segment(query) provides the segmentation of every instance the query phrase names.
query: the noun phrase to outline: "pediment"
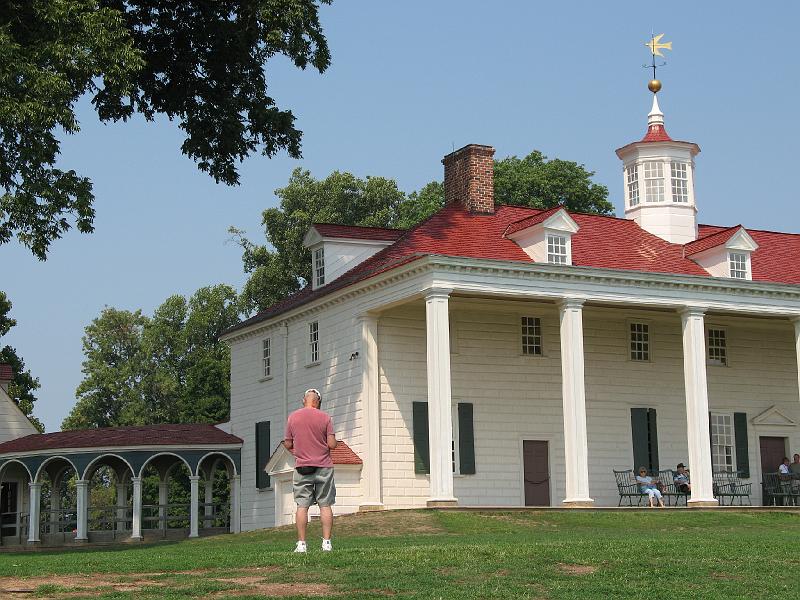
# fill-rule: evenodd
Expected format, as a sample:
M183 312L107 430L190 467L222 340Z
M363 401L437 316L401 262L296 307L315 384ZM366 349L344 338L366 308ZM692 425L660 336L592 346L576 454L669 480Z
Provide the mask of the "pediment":
M753 239L744 228L739 228L739 230L731 236L724 246L728 249L746 251L750 252L754 251L758 248L758 244Z
M775 406L774 406L755 416L752 421L754 425L767 426L774 426L793 427L797 425L796 421L786 415Z
M568 214L566 210L562 208L545 220L542 224L545 229L560 231L567 233L575 233L578 231L579 227L572 217Z
M309 229L305 235L303 239L303 244L307 249L322 242L323 240L322 236L313 225Z
M281 443L272 455L270 459L265 467L265 471L271 476L281 473L289 472L294 470L295 462L294 456Z

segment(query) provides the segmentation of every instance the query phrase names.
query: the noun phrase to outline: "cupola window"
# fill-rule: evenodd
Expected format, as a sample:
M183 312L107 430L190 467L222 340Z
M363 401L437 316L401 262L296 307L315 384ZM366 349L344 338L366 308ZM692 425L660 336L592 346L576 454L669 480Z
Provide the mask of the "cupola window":
M663 163L656 161L648 161L644 163L645 185L646 202L664 202L664 186Z
M674 202L684 203L688 203L688 184L687 167L685 163L677 162L671 162L672 198Z
M637 167L634 163L633 165L629 165L625 168L629 205L632 207L636 206L640 203L639 196L639 189L637 173Z

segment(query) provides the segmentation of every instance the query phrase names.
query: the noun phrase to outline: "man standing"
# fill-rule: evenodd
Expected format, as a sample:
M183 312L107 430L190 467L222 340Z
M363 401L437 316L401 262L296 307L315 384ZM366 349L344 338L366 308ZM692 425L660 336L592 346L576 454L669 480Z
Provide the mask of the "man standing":
M297 505L296 520L298 539L294 552L303 553L307 552L306 535L309 507L315 503L319 505L323 536L322 551L332 551L331 537L333 518L332 506L335 502L334 472L330 451L338 445L334 434L331 417L320 409L321 403L321 396L318 390L312 388L306 391L303 398L303 408L294 411L288 418L283 444L295 457L295 472L293 476L293 486L294 498Z

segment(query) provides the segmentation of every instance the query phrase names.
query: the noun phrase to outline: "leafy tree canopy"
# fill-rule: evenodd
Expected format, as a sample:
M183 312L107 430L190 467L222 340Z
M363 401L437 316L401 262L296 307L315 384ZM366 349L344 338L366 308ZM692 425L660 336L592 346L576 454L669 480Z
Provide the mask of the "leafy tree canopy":
M123 121L138 113L152 121L158 113L178 121L186 136L180 150L217 181L232 185L239 182L237 163L257 151L269 157L284 149L293 157L300 157L301 132L295 127L292 111L280 109L267 93L266 62L275 55L285 55L300 69L310 66L323 73L331 59L319 19L319 6L332 0L210 0L178 2L171 0L10 0L0 4L0 245L15 236L43 261L51 244L74 225L83 233L93 231L92 182L74 171L58 168L60 144L56 133L73 134L80 130L74 104L87 93L101 121Z
M276 190L281 205L264 211L262 222L265 229L266 245L257 245L247 239L242 231L232 228L231 232L242 247L244 268L249 276L242 293L243 308L248 311L263 310L303 286L310 279L311 256L301 243L312 222L382 227L409 228L429 217L444 205L444 185L437 180L408 195L399 190L395 181L381 177L359 178L349 173L335 172L323 180L317 180L307 171L298 168L293 173L286 187ZM607 187L591 182L594 173L577 163L558 159L549 160L540 152L535 150L522 159L514 156L495 161L495 198L497 203L546 208L562 204L570 210L610 215L614 208L607 198Z
M83 365L84 378L76 390L77 403L62 424L63 429L166 423L213 423L227 420L229 414L230 392L229 382L230 360L228 347L217 340L222 331L238 322L241 315L236 292L230 286L218 285L200 289L188 299L179 295L171 296L148 317L140 312L106 308L86 327L83 342L85 359Z
M0 363L10 364L14 377L9 386L8 393L11 398L39 431L44 432L44 425L32 414L36 397L34 392L41 387L38 378L34 378L26 368L23 360L12 346L7 345L0 348ZM16 321L10 317L12 304L4 292L0 291L0 337L6 334L16 325Z

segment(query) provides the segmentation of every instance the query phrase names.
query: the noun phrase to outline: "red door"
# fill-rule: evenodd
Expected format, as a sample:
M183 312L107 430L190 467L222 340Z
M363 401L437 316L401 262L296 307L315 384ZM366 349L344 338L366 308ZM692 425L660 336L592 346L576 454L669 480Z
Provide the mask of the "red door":
M776 473L786 453L786 438L780 437L761 436L759 439L761 462L761 473ZM780 498L774 498L768 494L762 480L762 503L765 505L771 505L776 501L780 502Z
M550 506L550 501L548 441L523 440L525 506Z

